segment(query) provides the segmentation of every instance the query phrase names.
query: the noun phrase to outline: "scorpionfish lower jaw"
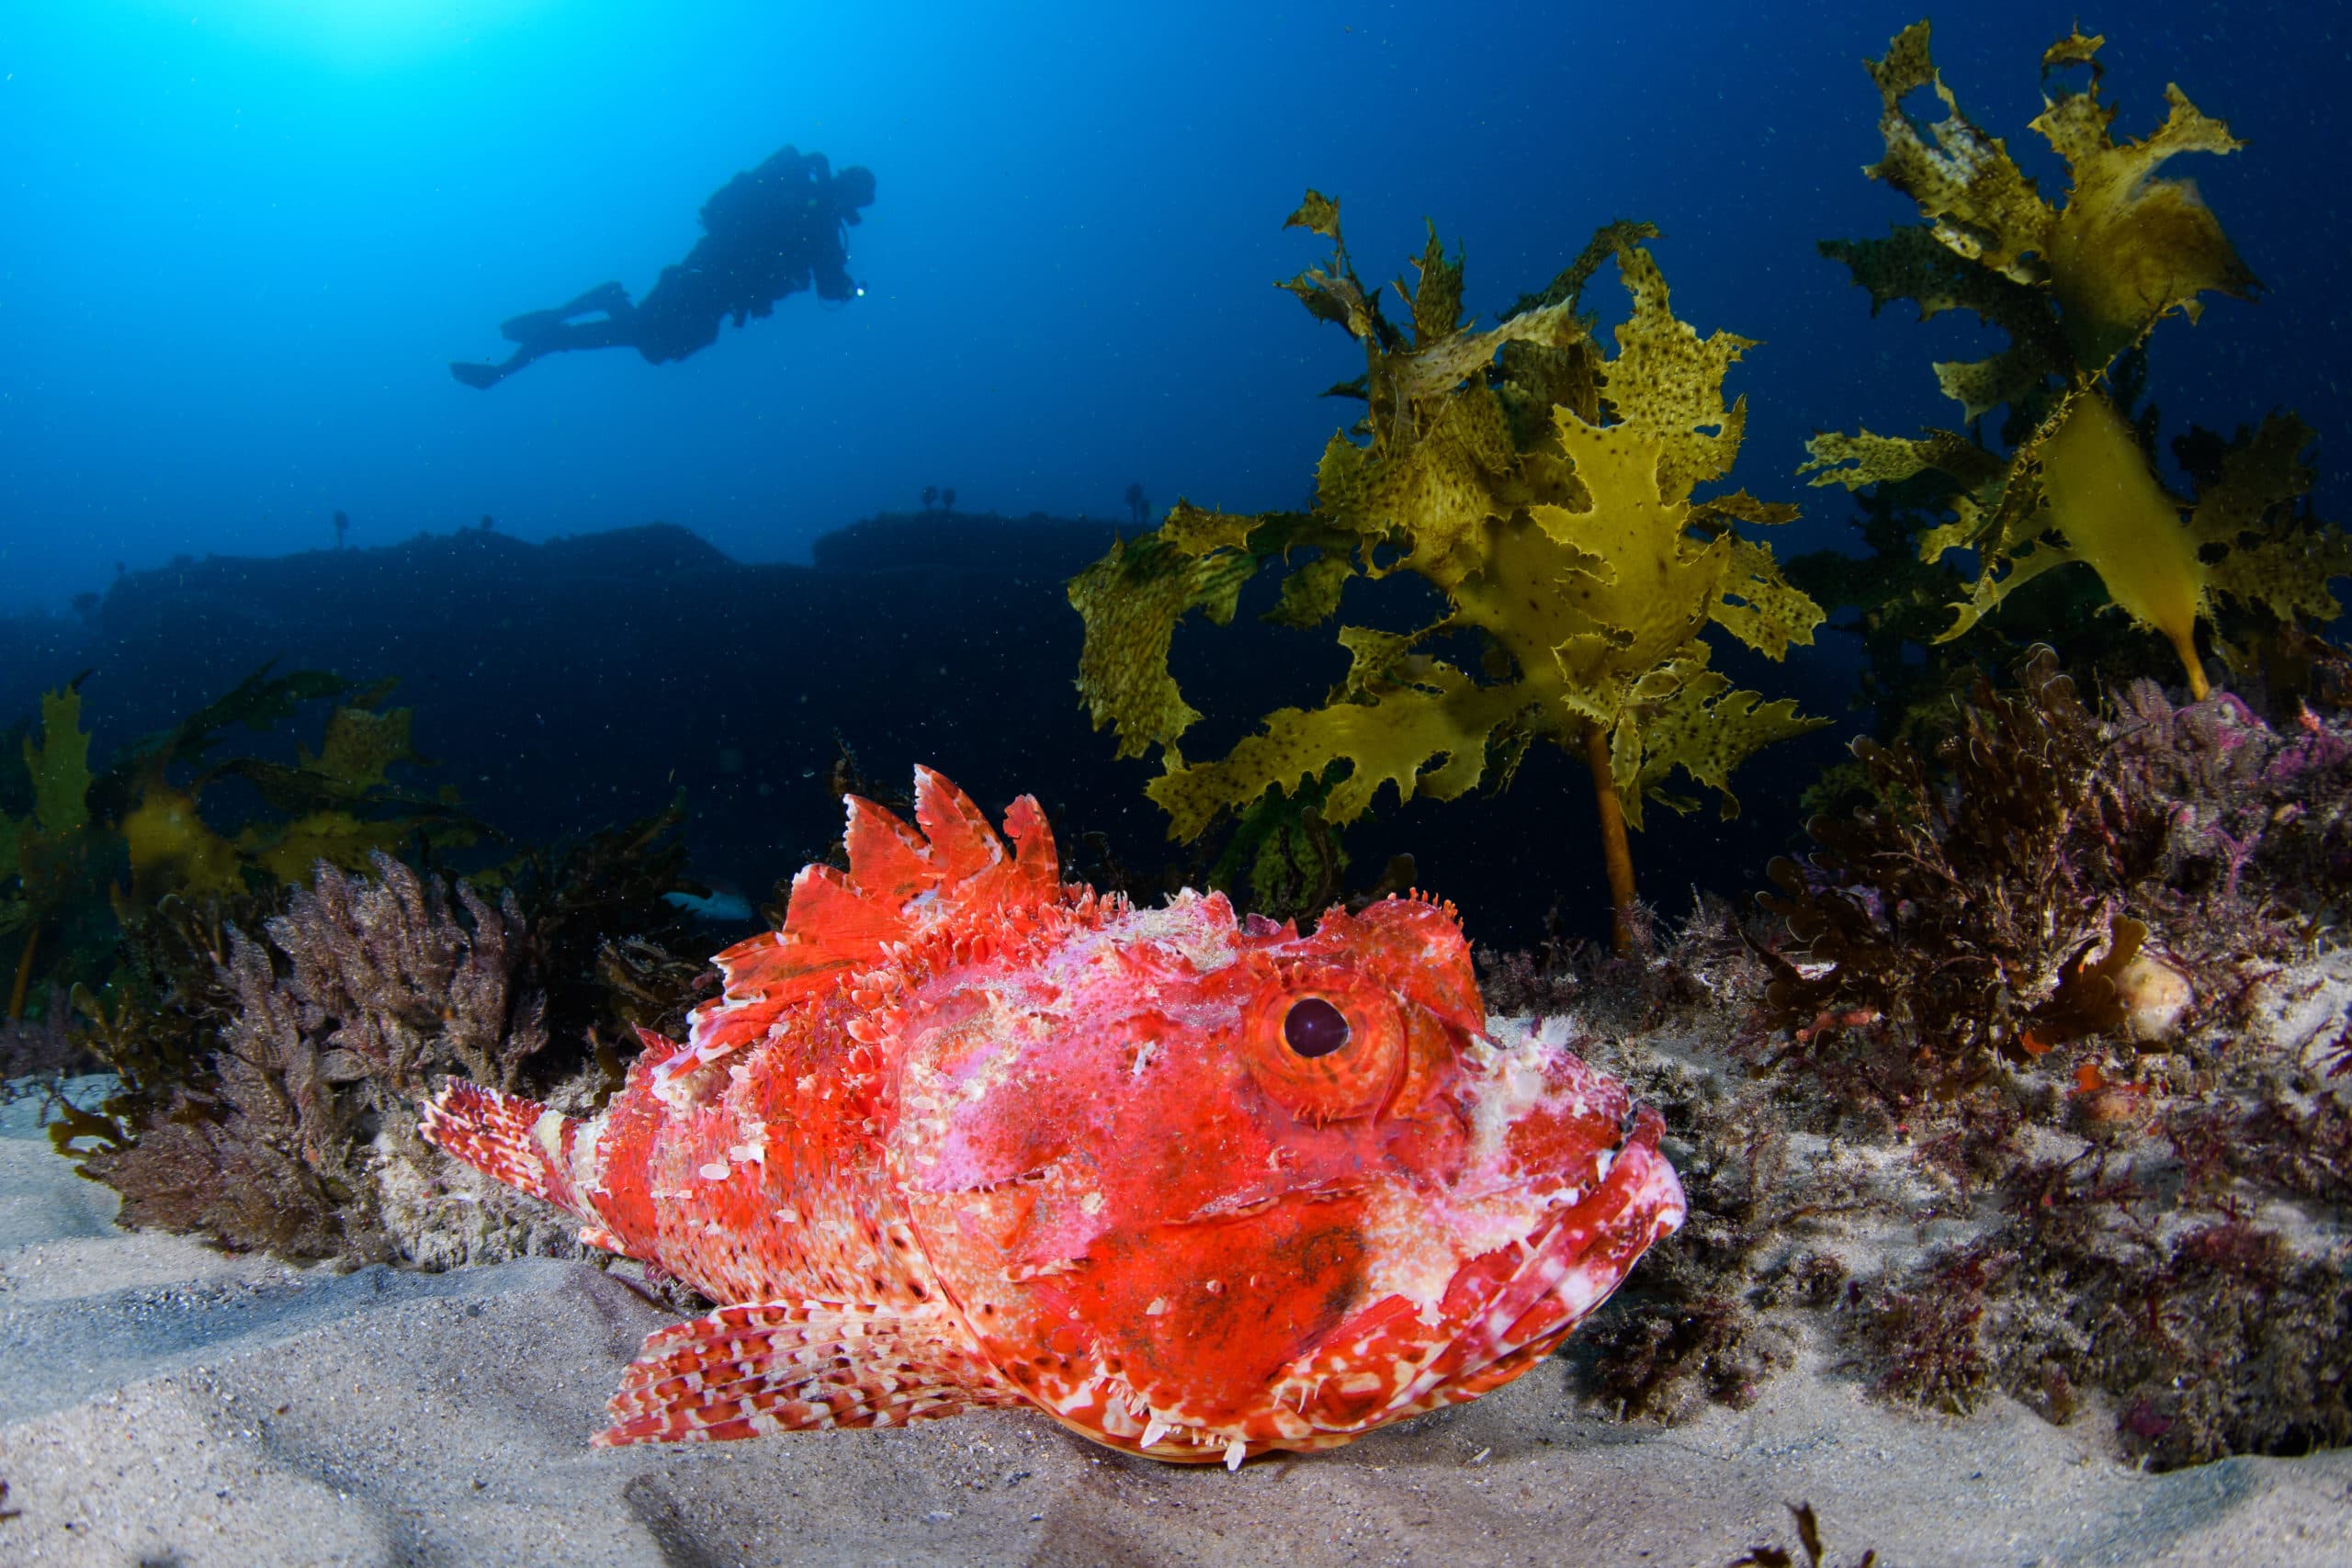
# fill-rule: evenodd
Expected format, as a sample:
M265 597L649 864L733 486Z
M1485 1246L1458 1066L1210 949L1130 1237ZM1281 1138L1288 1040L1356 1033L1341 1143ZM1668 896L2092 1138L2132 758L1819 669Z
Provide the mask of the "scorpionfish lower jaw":
M1342 1445L1371 1430L1491 1392L1532 1369L1621 1284L1646 1248L1681 1225L1688 1208L1679 1178L1657 1147L1662 1123L1645 1107L1593 1185L1573 1201L1531 1189L1522 1195L1533 1228L1453 1269L1435 1302L1389 1293L1355 1312L1244 1398L1189 1396L1104 1366L1061 1397L1036 1400L1045 1412L1098 1442L1171 1463L1227 1463L1272 1450L1311 1451Z

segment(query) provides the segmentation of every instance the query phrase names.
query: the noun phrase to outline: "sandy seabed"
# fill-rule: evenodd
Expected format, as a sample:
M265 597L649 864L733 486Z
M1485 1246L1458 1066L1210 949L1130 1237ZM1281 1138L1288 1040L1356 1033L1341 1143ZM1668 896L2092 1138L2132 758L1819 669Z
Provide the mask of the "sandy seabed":
M599 1450L587 1446L623 1365L668 1314L620 1276L582 1264L537 1259L445 1273L300 1270L113 1225L114 1197L51 1153L26 1100L0 1111L0 1564L1722 1564L1765 1541L1795 1546L1787 1505L1813 1503L1839 1568L1874 1548L1881 1564L2318 1564L2352 1562L2352 1450L2145 1474L2116 1460L2098 1413L2061 1428L2003 1399L1964 1420L1888 1408L1820 1346L1745 1412L1717 1409L1671 1430L1615 1423L1576 1400L1557 1359L1479 1403L1385 1430L1334 1453L1184 1470L1108 1453L1035 1416L992 1411L895 1431L820 1433L721 1445Z

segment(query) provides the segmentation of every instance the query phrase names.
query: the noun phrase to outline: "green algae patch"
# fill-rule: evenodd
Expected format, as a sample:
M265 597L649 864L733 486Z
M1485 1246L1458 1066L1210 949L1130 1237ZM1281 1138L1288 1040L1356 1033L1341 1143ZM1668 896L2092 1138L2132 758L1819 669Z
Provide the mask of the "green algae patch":
M40 705L41 739L38 747L28 734L21 744L32 808L21 818L0 811L0 935L22 935L8 985L5 1018L12 1021L23 1017L42 936L87 877L91 860L89 792L93 780L87 762L90 739L81 727L78 684L43 694Z
M1768 546L1737 531L1795 515L1741 492L1699 501L1693 491L1725 476L1742 443L1745 400L1724 401L1724 378L1753 344L1725 332L1703 337L1676 316L1641 225L1611 225L1548 289L1484 332L1461 319L1464 261L1431 232L1410 281L1394 285L1410 321L1393 323L1348 261L1336 203L1312 191L1290 221L1330 241L1332 260L1283 283L1315 317L1345 328L1365 353L1364 376L1333 391L1363 400L1365 417L1326 443L1312 510L1242 516L1179 504L1157 532L1120 546L1070 583L1069 599L1087 625L1078 683L1097 727L1113 726L1122 757L1159 750L1165 771L1148 787L1179 840L1198 839L1221 818L1318 800L1318 821L1343 828L1388 797L1449 799L1507 777L1529 744L1543 739L1588 760L1621 911L1633 897L1623 826L1642 824L1645 801L1688 811L1698 803L1671 788L1678 773L1718 794L1724 815L1737 811L1729 774L1756 749L1816 727L1789 701L1739 689L1709 667L1711 627L1777 659L1812 637L1822 611L1781 576ZM1199 712L1184 701L1166 666L1174 627L1192 612L1228 623L1243 585L1272 564L1284 570L1270 621L1304 629L1341 616L1350 582L1410 572L1445 596L1446 613L1415 629L1340 625L1349 671L1320 708L1278 707L1222 759L1192 761L1179 748ZM1612 355L1604 355L1577 310L1584 287L1609 258L1632 299Z
M383 705L390 682L361 689L323 671L271 677L266 668L171 728L131 743L94 772L77 691L49 694L19 773L0 768L0 933L16 934L16 1008L38 977L47 1008L40 1026L69 1059L92 1058L120 1082L97 1106L56 1105L51 1145L121 1197L123 1224L198 1235L233 1251L262 1247L289 1258L446 1264L529 1251L577 1252L568 1228L446 1197L446 1174L416 1134L413 1101L429 1073L456 1072L503 1089L569 1087L589 1103L618 1087L639 1028L682 1033L686 1011L711 992L699 936L670 894L705 892L684 878L683 807L556 851L528 847L453 887L433 868L489 834L442 792L417 789L411 712ZM233 728L266 732L307 714L320 716L315 747L291 747L291 762L224 744Z
M272 677L265 667L171 728L131 743L94 772L78 686L46 694L40 707L40 739L22 742L23 783L9 794L32 805L22 817L0 811L0 934L17 942L9 1016L21 1015L39 978L61 997L115 970L125 933L170 900L232 900L307 880L320 863L364 868L374 853L423 839L444 850L473 842L482 829L445 799L409 788L396 775L425 762L411 746L409 711L380 707L390 684L361 690L325 671L300 671ZM243 753L214 757L232 728L267 732L322 701L330 703L316 751L301 748L293 764Z

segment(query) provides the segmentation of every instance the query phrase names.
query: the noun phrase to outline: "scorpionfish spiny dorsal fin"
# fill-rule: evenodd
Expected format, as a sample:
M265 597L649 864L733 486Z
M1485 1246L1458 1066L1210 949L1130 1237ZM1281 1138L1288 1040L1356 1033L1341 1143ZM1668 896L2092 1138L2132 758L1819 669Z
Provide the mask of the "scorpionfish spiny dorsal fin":
M743 941L716 955L726 984L721 999L696 1011L688 1046L654 1069L659 1080L675 1077L762 1038L780 1013L799 1000L819 994L846 973L872 965L892 946L941 928L978 929L1010 910L1053 902L1061 897L1057 852L1044 813L1033 796L1023 795L1010 806L1001 837L970 797L939 773L921 765L916 769L915 813L919 832L883 807L859 796L845 795L848 872L820 864L807 865L793 881L784 928Z

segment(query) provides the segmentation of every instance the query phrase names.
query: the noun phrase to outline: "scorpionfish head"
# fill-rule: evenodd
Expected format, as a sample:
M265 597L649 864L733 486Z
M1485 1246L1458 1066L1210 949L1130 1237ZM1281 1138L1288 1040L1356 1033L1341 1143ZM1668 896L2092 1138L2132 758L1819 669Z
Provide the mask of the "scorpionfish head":
M1500 1027L1493 1038L1453 909L1416 897L1326 915L1310 936L1258 918L1238 923L1224 897L1185 894L1159 910L1121 912L1015 972L944 976L915 1012L892 1151L922 1245L995 1366L1041 1406L1092 1438L1162 1459L1230 1461L1270 1448L1315 1449L1505 1383L1548 1352L1683 1215L1681 1188L1657 1150L1658 1119L1566 1050L1566 1028Z

